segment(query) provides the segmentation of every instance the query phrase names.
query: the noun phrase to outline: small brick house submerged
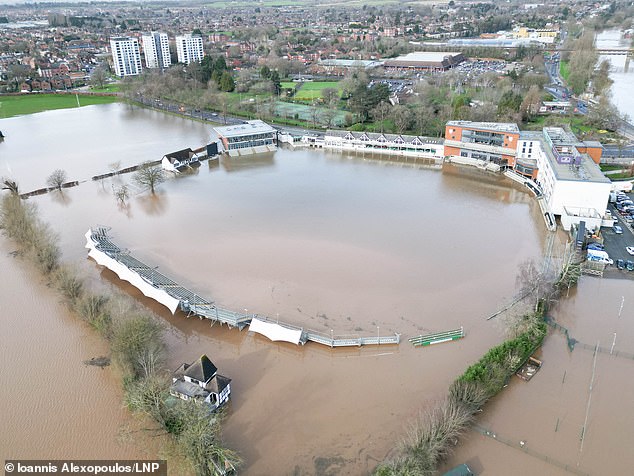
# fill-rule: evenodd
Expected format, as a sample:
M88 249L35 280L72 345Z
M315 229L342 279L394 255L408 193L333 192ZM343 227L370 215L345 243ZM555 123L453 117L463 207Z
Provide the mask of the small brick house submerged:
M172 383L170 390L170 395L186 400L194 400L205 403L211 406L214 411L229 401L230 395L230 385L231 379L218 374L217 368L206 355L202 355L198 360L191 364L183 363L174 373L172 377Z

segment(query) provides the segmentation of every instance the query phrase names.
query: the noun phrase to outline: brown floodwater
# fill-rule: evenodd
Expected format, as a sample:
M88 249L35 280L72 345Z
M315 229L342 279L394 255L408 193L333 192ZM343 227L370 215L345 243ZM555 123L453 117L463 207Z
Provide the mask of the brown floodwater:
M505 390L486 406L478 421L480 425L494 432L498 438L512 442L514 448L474 431L467 434L466 443L458 448L448 467L466 462L479 474L562 475L571 473L599 475L631 474L634 466L634 454L629 450L634 443L634 382L632 377L634 370L634 301L631 280L612 280L584 277L575 291L552 312L558 322L569 329L570 336L592 347L598 344L609 352L598 353L595 364L593 350L577 345L571 353L562 332L552 331L540 352L543 367L529 383L514 378ZM525 441L524 448L532 453L527 454L519 448L519 441Z
M225 441L245 458L244 474L366 474L393 448L422 409L445 394L450 382L490 347L503 339L504 327L500 320L486 321L486 317L508 302L516 291L515 278L519 264L528 259L541 260L546 235L537 204L507 181L475 170L447 167L440 171L410 163L370 160L310 150L280 150L273 154L206 163L192 173L168 179L154 196L135 188L126 175L32 198L45 218L58 233L65 260L78 266L94 284L122 289L156 312L166 324L170 369L207 353L223 374L232 378L232 401L224 427ZM65 168L72 180L107 172L110 163L118 159L125 165L158 158L172 150L203 145L210 136L210 126L124 105L115 104L11 118L1 125L8 139L0 146L0 169L11 174L26 189L39 188L52 169ZM108 225L117 243L167 275L228 308L263 314L324 333L368 335L402 333L401 345L332 350L312 343L303 347L272 343L264 338L166 311L87 259L83 235L93 225ZM414 350L405 340L410 336L464 326L467 338L454 343ZM54 415L73 423L78 403L60 397ZM132 195L124 208L116 203L111 187L128 182ZM51 319L62 334L69 320L61 306L57 317L33 312L32 320ZM56 365L50 372L61 373L73 358L63 353L46 352ZM23 295L25 310L31 305L27 297L41 289L25 280L13 294ZM99 413L122 411L118 401L100 403ZM25 344L30 338L6 327L5 336ZM14 399L20 399L27 388L8 389ZM69 444L82 446L84 438L68 435ZM3 418L15 419L16 412L5 405ZM25 129L46 130L44 140ZM584 394L569 397L585 405ZM594 443L587 439L587 455Z
M41 281L36 271L23 260L12 255L14 244L0 237L0 268L2 272L2 285L0 289L0 317L3 321L0 342L0 399L2 406L0 413L0 459L71 458L77 459L148 458L156 454L156 445L139 436L137 424L122 407L122 393L118 377L109 366L103 369L84 365L83 361L107 354L106 346L92 331L68 313L58 296ZM136 439L138 444L129 444Z

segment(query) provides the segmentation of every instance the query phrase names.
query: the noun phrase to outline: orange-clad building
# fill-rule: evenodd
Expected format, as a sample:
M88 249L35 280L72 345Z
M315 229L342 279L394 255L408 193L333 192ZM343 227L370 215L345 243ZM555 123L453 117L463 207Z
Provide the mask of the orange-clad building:
M496 163L501 166L513 168L515 165L517 146L520 134L517 124L513 123L498 123L463 121L450 121L446 123L445 138L445 156L457 156L483 160Z
M579 152L583 154L584 153L591 157L593 161L597 164L599 164L602 156L603 148L602 144L597 141L584 141L580 144L576 145Z

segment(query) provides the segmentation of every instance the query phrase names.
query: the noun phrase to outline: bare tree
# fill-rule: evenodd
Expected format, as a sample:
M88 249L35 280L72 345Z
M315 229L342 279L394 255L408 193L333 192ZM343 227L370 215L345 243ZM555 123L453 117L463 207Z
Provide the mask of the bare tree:
M322 116L325 124L327 128L331 128L333 124L335 118L337 114L337 109L333 107L329 107L324 110L323 111Z
M402 134L409 129L412 123L412 115L409 109L406 106L398 105L393 107L391 113L391 117L394 122L397 134Z
M567 246L560 274L555 286L560 290L566 287L568 294L571 287L576 284L581 276L581 265L576 254L573 250L571 241Z
M324 89L323 89L321 94L325 104L329 105L329 107L332 107L339 99L339 93L338 89L334 88L326 88Z
M109 164L108 165L109 170L114 173L115 172L116 172L120 169L121 165L121 161L116 161Z
M14 195L18 195L19 193L19 188L18 183L14 181L6 178L2 178L1 180L2 184L0 188L0 189L9 191L10 193Z
M370 113L375 122L380 124L380 132L383 133L384 129L384 122L390 113L391 107L386 101L382 101L370 111Z
M516 282L519 288L519 296L535 299L535 309L540 300L549 299L553 296L555 290L553 286L555 278L552 274L546 273L539 269L533 260L528 260L520 264L518 274L516 278Z
M525 119L531 119L534 115L538 113L541 105L541 97L540 88L536 85L532 85L525 96L520 106L520 111Z
M100 89L104 87L108 78L108 72L106 67L100 65L94 69L90 76L90 82L93 87Z
M129 197L128 187L125 184L118 187L113 187L113 192L117 200L121 205L125 205L125 203Z
M150 163L150 162L143 163L134 175L133 179L138 185L145 189L149 189L153 195L157 186L165 181L165 176L161 167Z
M47 178L46 182L49 187L56 189L61 190L62 186L67 180L67 175L65 171L61 169L57 169Z
M317 123L320 121L322 112L315 102L314 102L310 108L310 114L313 126L313 128L317 128Z

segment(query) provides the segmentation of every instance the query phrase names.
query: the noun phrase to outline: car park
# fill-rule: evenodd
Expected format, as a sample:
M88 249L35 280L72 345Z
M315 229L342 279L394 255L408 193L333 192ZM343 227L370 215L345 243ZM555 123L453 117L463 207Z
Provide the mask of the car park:
M616 267L620 270L624 270L626 266L625 265L625 261L622 259L617 259L616 262Z

